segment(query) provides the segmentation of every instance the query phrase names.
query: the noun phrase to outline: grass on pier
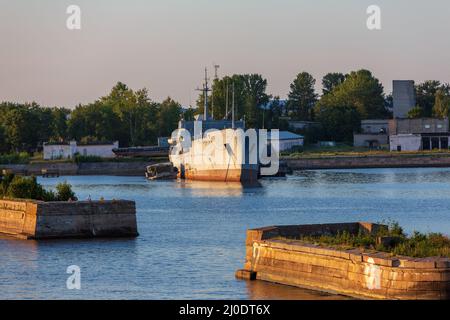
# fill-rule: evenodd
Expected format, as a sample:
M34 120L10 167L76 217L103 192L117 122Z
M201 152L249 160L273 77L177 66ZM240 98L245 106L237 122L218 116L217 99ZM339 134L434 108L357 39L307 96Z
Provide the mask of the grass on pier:
M450 150L409 151L396 152L392 152L387 149L382 149L380 150L361 147L355 147L347 145L340 145L335 147L324 147L306 146L301 152L288 152L282 153L283 158L290 159L315 158L340 157L338 156L356 157L379 156L397 156L404 157L427 156L450 156Z
M426 234L415 231L410 236L406 235L398 223L389 223L388 230L375 235L370 235L361 233L357 234L351 234L345 231L333 236L329 235L315 236L305 236L294 239L304 243L309 243L344 250L357 248L369 251L377 251L390 253L393 256L406 256L418 258L435 257L445 257L450 258L450 238L440 233L430 233ZM388 246L378 243L376 239L380 237L393 237L394 241Z

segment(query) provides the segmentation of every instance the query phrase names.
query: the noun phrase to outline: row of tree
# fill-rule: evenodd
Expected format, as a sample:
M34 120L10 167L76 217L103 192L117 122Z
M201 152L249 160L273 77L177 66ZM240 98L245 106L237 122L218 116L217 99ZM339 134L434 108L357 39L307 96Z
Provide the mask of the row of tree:
M274 98L266 93L267 85L267 80L258 74L242 75L235 75L214 80L208 106L216 119L225 117L226 112L231 110L231 96L234 88L234 93L236 105L236 118L245 119L247 126L252 127L278 128L285 129L286 125L286 119L294 120L315 121L322 123L321 138L337 140L350 140L354 131L359 129L361 119L376 118L386 118L390 116L389 105L390 96L385 97L383 87L370 71L364 70L359 70L346 75L339 73L329 73L322 79L323 91L320 97L315 90L316 81L312 75L306 72L299 73L290 86L290 90L286 103L282 103L278 96ZM200 95L197 102L198 106L197 113L203 113L204 96Z
M150 100L146 88L134 92L124 84L119 82L111 91L109 95L105 96L90 104L78 106L74 109L41 107L35 103L30 104L0 103L0 152L4 153L8 152L29 151L35 150L45 142L49 141L54 142L68 141L72 139L83 142L114 141L119 141L121 146L133 146L155 144L158 136L168 136L176 128L183 111L180 104L169 98L161 103L157 103ZM187 112L186 117L194 117Z
M245 119L247 127L288 129L288 120L315 121L321 123L321 128L308 134L318 139L342 141L351 141L353 132L360 130L360 120L391 117L392 95L385 96L382 84L369 70L358 70L348 74L330 73L322 78L322 92L319 96L315 90L316 81L312 75L306 72L299 73L290 86L287 102L267 94L267 80L258 74L233 75L214 80L208 106L215 119L231 118L231 106L234 98L236 119ZM204 96L200 95L197 101L197 108L183 109L180 104L170 98L160 103L151 100L146 89L134 91L119 81L108 95L86 105L79 105L74 109L41 107L35 103L28 104L0 103L0 153L34 150L47 141L68 141L72 139L83 142L119 141L121 146L134 146L155 144L158 136L169 136L176 127L179 119L193 120L195 114L203 114ZM436 81L427 81L416 86L417 106L410 112L409 117L448 117L450 109L450 86Z
M450 84L442 84L438 81L430 80L417 85L415 89L417 106L410 111L408 115L411 118L432 117L445 118L449 117L450 107Z

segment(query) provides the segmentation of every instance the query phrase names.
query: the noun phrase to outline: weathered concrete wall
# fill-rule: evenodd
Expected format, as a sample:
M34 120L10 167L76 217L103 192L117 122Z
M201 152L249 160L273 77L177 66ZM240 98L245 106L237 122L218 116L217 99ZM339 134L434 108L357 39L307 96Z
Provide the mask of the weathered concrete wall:
M386 134L370 134L365 133L361 134L354 134L354 140L353 145L356 147L372 147L369 145L375 141L376 141L378 146L384 145L388 144L388 135Z
M273 227L251 230L247 231L246 248L246 258L244 269L236 272L237 277L252 280L260 280L343 294L357 297L377 299L450 299L450 259L438 258L415 259L407 257L393 257L385 253L370 253L362 252L358 249L352 250L339 250L287 240L277 240L277 237L294 236L304 234L334 233L338 230L374 232L382 226L368 223L362 224L354 223L349 224L314 225L306 226Z
M0 165L0 169L12 170L14 172L27 175L33 175L37 176L41 175L43 169L59 172L60 175L103 175L126 176L144 176L145 172L147 166L156 162L147 162L143 161L141 162L109 162L87 163L82 163L78 164L74 163L35 163L24 165Z
M24 239L37 239L85 237L133 237L138 235L136 217L136 210L134 201L96 201L74 202L48 202L17 200L0 200L0 233L11 236Z
M416 119L393 119L389 120L389 135L406 134L431 133L447 133L449 130L449 119L425 118L420 118Z
M384 155L362 156L347 157L347 156L326 157L316 158L304 158L294 159L284 158L288 166L294 170L336 169L361 168L391 168L414 167L450 167L450 154L435 154L433 155Z

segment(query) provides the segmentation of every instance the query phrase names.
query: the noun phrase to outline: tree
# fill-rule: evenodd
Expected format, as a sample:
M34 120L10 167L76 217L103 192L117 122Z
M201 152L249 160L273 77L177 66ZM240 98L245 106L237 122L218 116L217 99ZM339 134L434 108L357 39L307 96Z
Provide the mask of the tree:
M14 105L2 115L6 147L10 150L19 151L27 151L31 148L37 145L39 130L39 120L30 110L29 106L23 105Z
M159 135L167 137L171 135L174 130L178 128L178 121L181 119L182 109L180 104L169 97L161 103L159 107Z
M315 107L316 120L320 122L322 126L322 138L335 141L346 141L348 142L353 140L353 133L360 131L361 121L361 117L359 112L356 107L343 104L335 100L335 97L331 93L322 97Z
M86 140L109 141L119 141L123 145L129 145L129 137L126 128L125 129L119 116L114 112L113 107L100 101L95 102L84 106L80 105L72 112L68 125L69 137L78 141L91 137Z
M417 105L421 106L423 110L423 117L431 117L433 113L433 107L435 103L436 93L441 87L441 82L433 80L429 80L420 84L415 87L416 91L416 99Z
M290 86L290 92L288 96L288 105L287 107L289 116L296 120L313 120L312 110L317 100L317 95L315 92L315 80L312 75L306 72L303 72L298 74L296 78Z
M323 90L323 95L327 94L331 92L338 86L345 81L346 75L345 75L341 73L328 73L323 77L322 82Z
M418 105L417 105L409 111L407 115L408 118L411 119L415 119L424 117L424 112L423 108Z
M242 119L245 117L246 123L248 127L261 127L263 114L261 107L269 102L270 96L266 93L267 85L267 80L258 74L246 74L238 75L236 74L231 77L227 76L221 79L215 79L212 86L212 94L208 96L208 105L209 115L212 116L212 111L215 119L230 119L231 115L233 87L234 89L235 111L235 119ZM196 114L203 114L204 110L204 95L202 92L197 99L197 105ZM214 100L214 110L212 110L212 104ZM227 97L227 87L228 89L228 100ZM228 101L228 109L227 106L227 99Z
M7 147L5 143L5 130L1 123L0 124L0 153L5 152L7 151Z
M266 94L267 82L268 81L258 74L252 74L243 76L244 86L245 101L244 108L244 113L246 122L246 126L250 128L261 128L263 125L263 111L261 108L265 106L269 101L270 97Z
M139 113L138 106L135 95L133 91L127 87L127 85L119 81L112 89L109 95L101 99L101 103L112 106L114 113L119 116L123 127L128 134L127 140L128 140L130 145L136 145L136 132L137 122L141 115Z
M440 89L436 92L435 99L435 103L433 109L433 116L443 119L448 117L449 116L450 104L450 95L446 94L444 90Z
M374 77L370 71L366 70L360 70L355 72L351 72L343 83L337 86L329 95L333 96L332 102L340 106L347 106L356 108L362 120L363 119L367 119L388 118L389 113L385 106L384 90L382 84Z
M65 108L53 108L51 112L52 112L53 123L52 124L53 139L57 141L63 141L67 139L68 135L68 119L70 112L70 110Z

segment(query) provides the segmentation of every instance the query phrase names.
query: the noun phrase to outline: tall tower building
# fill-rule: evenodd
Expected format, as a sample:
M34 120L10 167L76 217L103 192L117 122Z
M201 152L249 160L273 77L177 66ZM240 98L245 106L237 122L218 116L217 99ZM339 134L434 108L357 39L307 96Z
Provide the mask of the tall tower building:
M416 106L416 98L414 84L414 80L393 80L393 102L394 118L406 118L409 111Z

